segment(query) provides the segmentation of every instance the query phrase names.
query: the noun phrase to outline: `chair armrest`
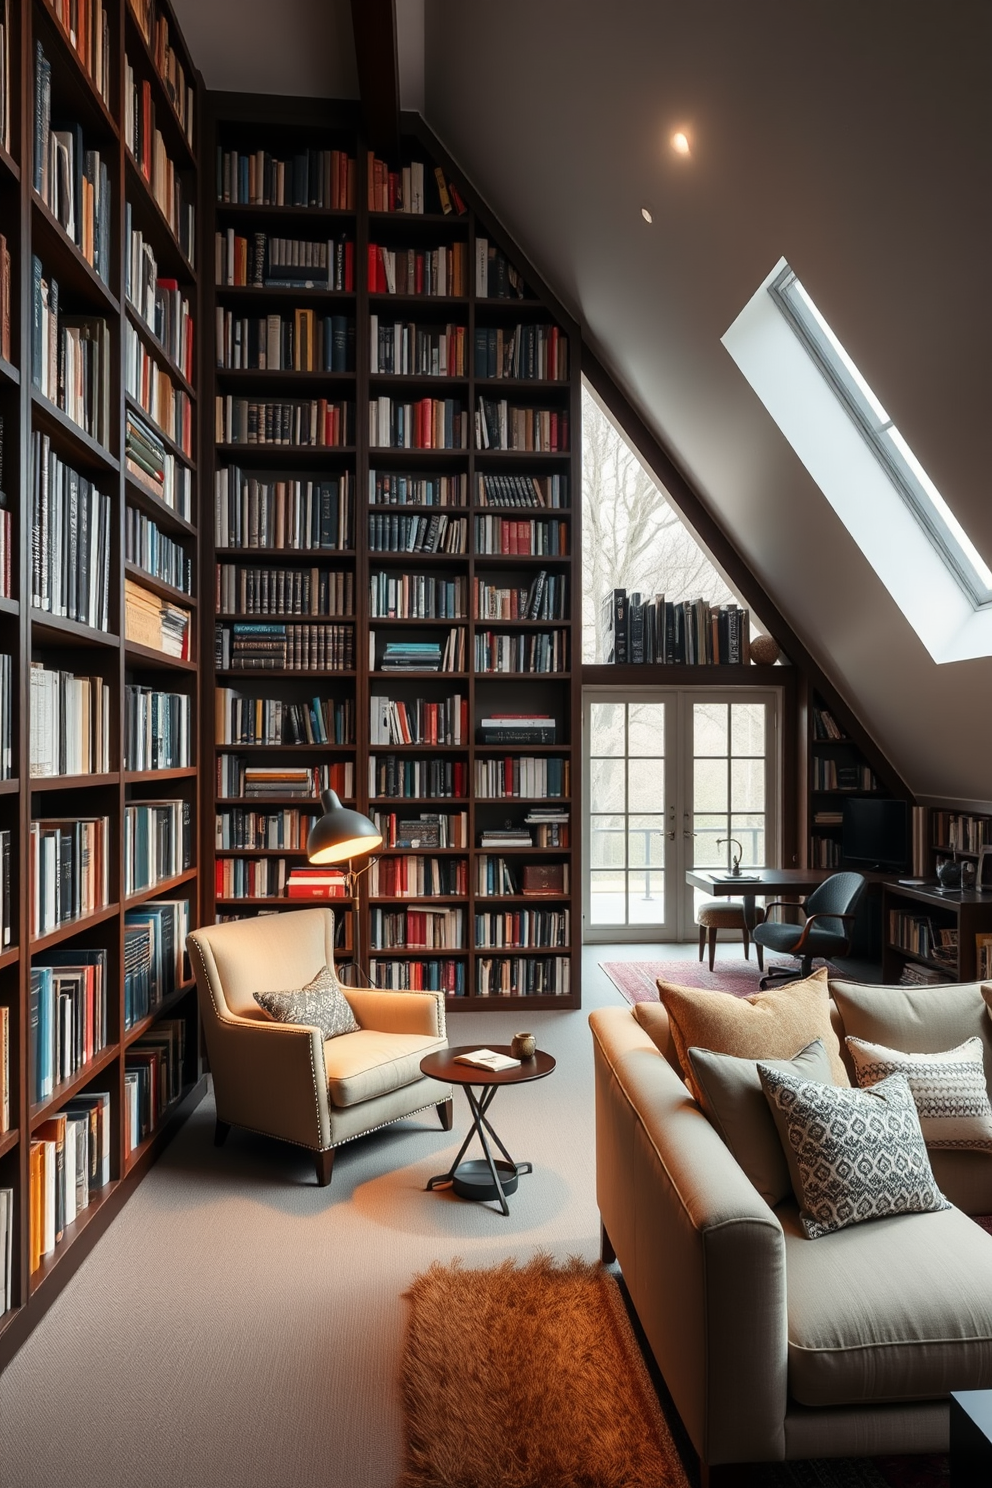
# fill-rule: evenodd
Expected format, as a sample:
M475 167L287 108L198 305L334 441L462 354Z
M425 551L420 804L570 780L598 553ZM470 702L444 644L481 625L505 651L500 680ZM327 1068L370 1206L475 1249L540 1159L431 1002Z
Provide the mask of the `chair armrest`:
M792 953L798 952L806 943L811 929L817 920L837 920L853 922L856 917L852 914L843 914L835 912L821 912L807 916L799 939L793 948Z
M444 1039L446 1030L444 995L439 992L412 992L343 987L343 991L361 1027L381 1032L417 1034Z
M314 1027L226 1016L205 1018L205 1028L219 1120L322 1151L330 1144L330 1123L321 1031Z

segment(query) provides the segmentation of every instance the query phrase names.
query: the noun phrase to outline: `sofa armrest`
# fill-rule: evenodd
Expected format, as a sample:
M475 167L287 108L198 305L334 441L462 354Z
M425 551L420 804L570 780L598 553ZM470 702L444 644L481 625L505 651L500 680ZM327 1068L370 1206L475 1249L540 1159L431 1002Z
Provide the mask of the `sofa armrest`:
M673 1071L627 1009L606 1008L591 1014L595 1053L597 1196L601 1215L636 1310L671 1394L697 1451L707 1464L782 1459L787 1401L787 1331L785 1252L783 1229Z
M205 1019L205 1029L219 1120L322 1151L330 1145L330 1122L322 1037L319 1028L224 1016Z
M439 992L413 992L377 990L347 986L342 988L356 1018L363 1028L380 1032L417 1034L445 1039L445 1010L444 995Z

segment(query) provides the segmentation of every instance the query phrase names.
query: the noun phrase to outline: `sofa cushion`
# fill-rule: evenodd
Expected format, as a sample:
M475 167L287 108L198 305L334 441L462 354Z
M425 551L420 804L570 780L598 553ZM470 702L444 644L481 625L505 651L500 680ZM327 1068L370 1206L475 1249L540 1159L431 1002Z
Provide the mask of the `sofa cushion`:
M427 1035L385 1033L372 1030L363 1030L324 1042L324 1056L330 1102L335 1106L348 1107L395 1090L421 1079L420 1062L427 1053L446 1047L446 1040Z
M787 1203L775 1211L782 1224L786 1247L789 1390L798 1403L819 1407L945 1398L949 1391L992 1387L992 1239L957 1209L902 1216L838 1231L811 1245L806 1241L795 1205Z
M785 1156L758 1074L757 1061L693 1047L688 1050L693 1077L703 1110L749 1179L772 1208L793 1192ZM799 1078L831 1084L834 1076L821 1039L816 1039L790 1059L764 1061Z
M306 986L298 990L257 992L253 994L255 1000L270 1017L279 1022L318 1027L325 1040L356 1032L360 1027L341 988L334 968L326 964Z
M758 1072L785 1150L796 1198L802 1203L801 1220L809 1240L869 1220L907 1212L924 1212L950 1207L935 1184L913 1098L905 1075L895 1074L864 1091L802 1081L759 1060Z
M931 1053L906 1053L849 1036L846 1042L854 1064L858 1086L867 1088L895 1072L906 1074L928 1148L963 1149L992 1153L992 1110L985 1084L982 1042L976 1035L953 1049Z
M836 1084L851 1084L841 1056L839 1042L831 1024L826 971L820 970L809 978L740 998L716 991L685 987L661 981L657 982L660 1000L667 1011L673 1039L684 1074L693 1084L688 1049L693 1046L748 1059L791 1059L797 1051L818 1038L823 1039ZM639 1003L634 1008L635 1017L650 1035L651 1004Z
M933 1053L953 1048L968 1038L978 1036L982 1041L987 1090L992 1098L992 1018L986 1008L981 983L970 983L922 987L864 985L833 978L830 982L830 991L843 1021L845 1034L905 1052L914 1051Z

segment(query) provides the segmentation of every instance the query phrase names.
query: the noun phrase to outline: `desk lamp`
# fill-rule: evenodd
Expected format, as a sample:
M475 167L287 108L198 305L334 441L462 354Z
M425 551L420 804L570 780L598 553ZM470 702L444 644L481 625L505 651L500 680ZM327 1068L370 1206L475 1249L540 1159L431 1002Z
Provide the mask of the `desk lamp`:
M362 962L361 937L361 919L356 897L357 883L360 876L370 868L375 859L372 855L382 842L382 835L370 819L357 811L344 807L335 791L328 788L320 795L324 814L315 823L307 838L307 856L310 863L316 865L347 863L347 868L343 870L346 890L352 902L354 959L352 963L366 982L370 980ZM353 865L354 859L367 856L368 860L357 870Z

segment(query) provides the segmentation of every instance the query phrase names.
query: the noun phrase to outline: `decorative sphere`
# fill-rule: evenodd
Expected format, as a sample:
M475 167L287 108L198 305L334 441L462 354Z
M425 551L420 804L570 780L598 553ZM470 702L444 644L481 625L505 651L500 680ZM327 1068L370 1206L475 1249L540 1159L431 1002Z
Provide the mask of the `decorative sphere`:
M762 635L752 641L750 647L750 656L753 664L764 665L773 665L779 658L781 653L779 645L770 635Z

